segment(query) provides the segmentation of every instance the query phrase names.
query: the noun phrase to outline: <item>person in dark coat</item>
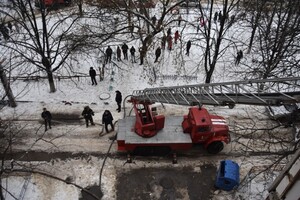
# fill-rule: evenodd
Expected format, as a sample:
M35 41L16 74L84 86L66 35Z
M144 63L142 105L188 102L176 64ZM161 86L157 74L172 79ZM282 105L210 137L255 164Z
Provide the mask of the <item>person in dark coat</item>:
M121 61L121 50L118 45L117 50L117 61Z
M162 49L165 49L167 38L167 36L165 35L163 35L161 43Z
M153 25L157 25L156 24L157 19L155 15L151 18L151 20Z
M177 29L174 35L174 43L177 44L177 41L179 38L180 37L179 32Z
M82 115L84 118L86 123L86 127L88 127L89 123L90 120L91 125L95 125L93 121L93 117L91 116L94 116L94 112L93 111L89 106L85 106L83 112L82 111Z
M116 92L115 101L117 102L118 108L116 110L119 112L121 112L121 108L122 96L121 92L118 90Z
M167 35L168 49L169 50L171 51L172 49L172 37L170 34L168 37Z
M10 38L9 32L9 29L3 24L1 24L0 27L0 31L6 41L7 40Z
M191 47L191 43L190 39L187 43L186 52L187 50L186 55L190 56L189 55L189 52Z
M93 86L94 84L97 85L97 82L95 76L96 78L96 71L92 68L94 67L90 67L89 74L91 78L92 84Z
M52 116L50 112L51 111L49 111L45 108L43 108L43 112L42 112L41 116L44 120L45 124L45 131L47 131L47 127L48 125L50 130L51 128L51 124Z
M109 61L110 64L112 55L112 50L110 46L108 46L106 50L106 63L105 61L106 65Z
M167 32L167 36L170 36L171 34L171 28L168 28Z
M161 49L162 48L158 47L155 52L155 54L156 58L154 62L157 62L159 57L160 57L161 53Z
M240 61L243 57L243 53L242 50L239 50L237 53L235 64L235 65L239 65Z
M223 16L222 17L222 13L223 12L219 11L218 18L219 16L218 21L221 21Z
M135 53L136 51L134 47L132 46L130 49L131 59L132 63L136 63L135 57Z
M218 12L215 12L213 20L214 20L214 23L216 23L218 19Z
M182 20L182 16L180 14L178 17L178 26L180 26Z
M105 126L106 133L109 133L108 129L108 125L111 125L112 131L114 131L114 126L112 122L113 121L113 117L110 111L109 110L105 110L102 117L102 124L106 125Z
M146 50L142 47L139 48L140 56L140 65L143 65L144 59L146 55Z
M128 45L127 47L126 43L124 43L121 48L122 48L122 50L124 57L125 60L128 60Z

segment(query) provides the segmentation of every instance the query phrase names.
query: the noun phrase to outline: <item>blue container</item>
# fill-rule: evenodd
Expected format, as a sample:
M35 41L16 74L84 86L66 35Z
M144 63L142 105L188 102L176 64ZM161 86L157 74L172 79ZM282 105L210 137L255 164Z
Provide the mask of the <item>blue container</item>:
M216 187L223 190L229 191L233 189L239 185L239 168L238 164L233 161L229 160L224 160L220 162L220 166L217 173L215 184Z

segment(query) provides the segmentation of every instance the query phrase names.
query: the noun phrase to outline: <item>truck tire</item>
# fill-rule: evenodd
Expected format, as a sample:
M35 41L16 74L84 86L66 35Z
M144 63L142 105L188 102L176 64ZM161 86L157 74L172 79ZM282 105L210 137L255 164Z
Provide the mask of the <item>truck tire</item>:
M212 154L216 154L223 150L224 146L223 142L219 141L215 141L215 142L210 143L207 148L208 153Z

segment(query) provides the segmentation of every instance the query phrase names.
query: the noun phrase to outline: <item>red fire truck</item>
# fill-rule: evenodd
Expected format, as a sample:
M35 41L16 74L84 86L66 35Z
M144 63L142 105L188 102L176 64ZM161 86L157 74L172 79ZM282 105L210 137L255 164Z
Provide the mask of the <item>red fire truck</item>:
M151 150L157 147L163 147L175 152L179 150L187 150L196 144L202 144L209 153L215 154L221 151L224 147L224 143L228 144L230 141L229 129L224 118L220 116L211 114L201 105L229 106L229 108L233 108L235 104L246 104L251 105L274 106L287 105L300 102L300 87L297 81L300 82L300 77L283 78L260 80L254 80L205 84L180 86L153 88L148 88L144 90L138 90L134 91L129 101L133 104L135 116L127 116L118 122L117 142L119 151L134 152L136 149L147 148ZM157 115L151 107L153 103L164 103L189 106L189 111L187 115L181 116L171 116ZM262 91L256 89L263 83L266 89Z

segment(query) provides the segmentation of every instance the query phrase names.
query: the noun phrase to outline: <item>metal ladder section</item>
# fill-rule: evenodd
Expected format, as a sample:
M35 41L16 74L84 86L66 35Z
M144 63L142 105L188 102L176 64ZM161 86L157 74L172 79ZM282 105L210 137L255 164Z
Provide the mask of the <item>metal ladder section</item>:
M300 101L300 77L294 77L290 78L278 78L272 79L252 80L231 82L215 83L168 87L148 88L141 90L137 90L133 91L132 98L142 101L146 101L182 105L216 105L223 106L227 105L230 107L236 104L262 105L277 106L286 104L299 103Z

